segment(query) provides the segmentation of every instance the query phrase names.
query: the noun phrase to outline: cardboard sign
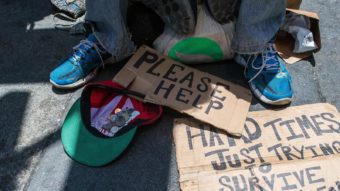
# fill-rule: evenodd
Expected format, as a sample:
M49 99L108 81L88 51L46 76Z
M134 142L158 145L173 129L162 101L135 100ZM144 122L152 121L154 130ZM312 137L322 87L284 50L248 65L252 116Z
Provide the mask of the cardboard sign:
M117 82L131 90L136 91L145 95L144 101L166 106L170 107L180 112L188 114L198 119L237 136L241 135L243 129L243 125L250 105L251 94L248 89L224 80L215 76L192 68L172 60L158 53L153 49L143 46L137 52L114 78L113 81Z
M310 20L311 25L311 29L310 29L313 34L313 37L315 42L318 47L318 48L313 51L311 51L303 53L293 53L295 41L291 35L283 31L280 31L275 42L275 44L277 48L279 54L286 63L291 64L292 64L302 59L310 56L314 53L319 51L321 48L321 40L319 26L319 18L317 14L313 12L304 11L304 10L291 9L287 9L287 12L292 12L301 15L307 16Z
M299 190L314 191L318 190L335 191L340 191L340 116L336 108L328 104L315 104L295 107L279 111L268 111L250 112L245 123L245 131L242 137L238 139L211 127L200 123L193 119L177 119L174 123L174 137L177 161L180 177L180 186L183 191L252 191L259 190L266 191Z

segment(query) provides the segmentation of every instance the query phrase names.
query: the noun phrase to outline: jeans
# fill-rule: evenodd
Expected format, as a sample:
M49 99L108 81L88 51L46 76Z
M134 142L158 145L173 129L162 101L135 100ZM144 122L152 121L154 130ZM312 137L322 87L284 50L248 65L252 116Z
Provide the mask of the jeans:
M86 15L85 20L93 24L93 28L94 34L100 43L104 48L107 51L113 56L115 62L118 62L124 59L133 54L135 50L135 46L130 37L126 24L126 19L128 4L128 0L86 0L86 8L87 12Z
M270 40L274 37L276 33L279 29L284 19L285 14L286 0L242 0L236 25L235 36L232 43L232 48L235 52L240 53L256 54L262 52L265 48ZM111 54L112 54L116 61L120 61L129 56L135 51L135 44L131 41L126 24L126 17L128 5L128 0L86 0L86 11L87 9L86 20L94 23L94 34L103 47Z
M266 47L268 43L275 35L278 31L285 17L286 0L241 0L241 3L235 29L235 34L234 38L232 42L232 48L235 52L239 53L248 54L254 54L262 52Z

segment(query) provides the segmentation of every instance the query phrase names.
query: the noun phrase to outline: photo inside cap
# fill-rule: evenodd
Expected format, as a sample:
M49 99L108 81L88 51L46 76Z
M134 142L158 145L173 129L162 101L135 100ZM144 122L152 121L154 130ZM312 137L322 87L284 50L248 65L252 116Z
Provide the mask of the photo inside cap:
M91 84L84 89L81 100L82 120L89 131L100 137L113 137L118 136L130 130L135 125L141 126L152 123L155 120L161 115L160 108L162 107L151 104L144 103L134 98L129 95L142 96L137 93L129 91L118 84L111 81L106 81L101 84Z
M85 87L81 99L76 101L70 110L64 122L62 130L62 141L65 150L68 155L75 160L83 164L90 166L101 166L110 162L119 156L126 148L132 140L138 126L151 124L161 116L163 107L151 104L146 104L129 96L129 92L119 85L111 82L104 81L98 84L92 84Z

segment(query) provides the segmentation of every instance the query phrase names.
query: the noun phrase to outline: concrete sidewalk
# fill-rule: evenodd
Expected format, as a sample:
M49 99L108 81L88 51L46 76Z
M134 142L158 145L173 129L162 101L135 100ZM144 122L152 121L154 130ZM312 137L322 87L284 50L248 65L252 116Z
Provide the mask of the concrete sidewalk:
M54 30L53 9L48 1L38 0L34 1L22 0L15 1L7 0L1 0L0 6L0 53L0 190L105 190L179 190L177 169L172 138L172 119L181 115L174 111L166 109L164 117L155 125L139 130L134 140L126 152L117 160L108 166L100 168L90 168L79 164L73 161L64 153L60 139L60 126L67 109L79 95L80 91L62 91L53 89L49 83L49 72L56 66L59 61L71 52L71 47L77 44L82 37L76 36L70 36L67 32ZM312 58L287 66L293 77L295 96L292 105L299 105L322 102L327 102L335 105L340 111L340 63L339 50L340 46L339 27L340 13L340 2L336 0L323 1L309 0L303 2L302 9L317 12L320 17L320 25L322 45L321 51ZM227 60L225 64L198 65L198 69L206 71L236 83L246 86L246 82L243 78L243 68ZM121 68L122 64L106 67L96 80L111 79ZM260 110L268 107L253 99L251 110Z

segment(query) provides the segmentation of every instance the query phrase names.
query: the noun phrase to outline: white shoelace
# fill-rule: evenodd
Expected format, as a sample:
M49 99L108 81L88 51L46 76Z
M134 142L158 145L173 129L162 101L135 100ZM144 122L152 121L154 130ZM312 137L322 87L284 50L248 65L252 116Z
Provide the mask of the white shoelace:
M74 58L79 62L81 58L85 56L87 50L92 48L93 47L97 53L100 59L102 65L104 68L104 61L101 55L103 53L105 53L105 51L100 49L97 44L87 39L83 39L85 40L81 40L79 44L73 47L74 50L79 52L81 55L81 57L74 55L73 58ZM82 46L84 47L81 47Z
M252 57L253 57L253 59L250 65L251 65L251 67L257 70L260 70L247 82L250 82L256 78L264 69L269 70L278 70L279 68L279 62L276 58L275 53L276 55L276 51L274 45L275 44L270 43L266 49L261 53L262 58L262 62L261 66L257 67L258 66L254 66L255 61L260 54L258 54L253 56L249 56L249 57L246 63L247 63L244 72L245 73L249 65L249 62ZM274 61L272 64L266 63L272 60ZM270 57L269 54L272 54Z

